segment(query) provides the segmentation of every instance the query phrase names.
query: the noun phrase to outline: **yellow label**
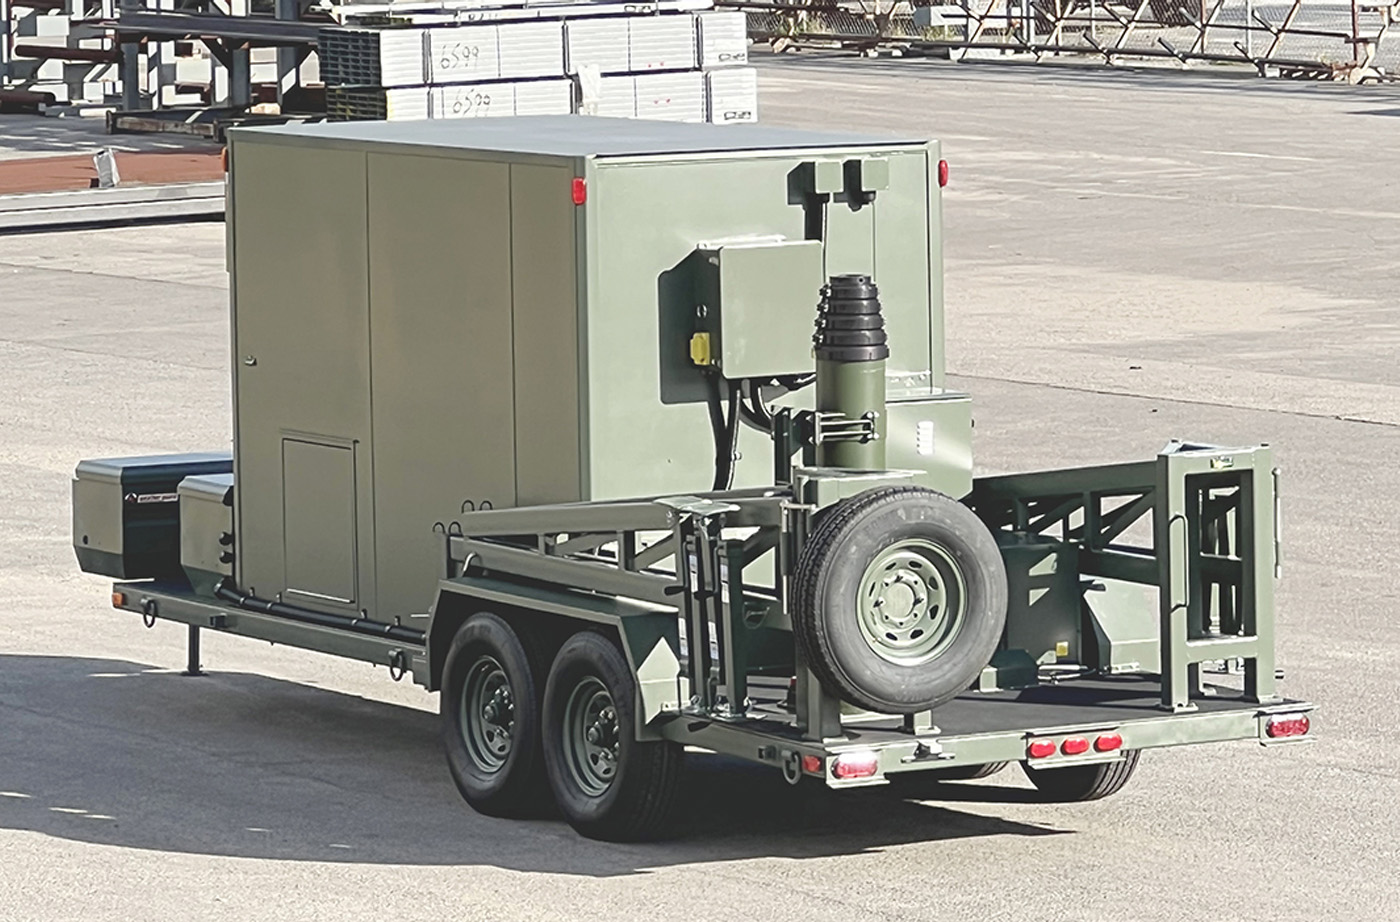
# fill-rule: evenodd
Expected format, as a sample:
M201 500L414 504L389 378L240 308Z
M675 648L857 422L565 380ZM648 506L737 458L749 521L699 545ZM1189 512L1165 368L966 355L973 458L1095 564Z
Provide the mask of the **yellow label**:
M710 334L706 332L694 333L690 341L690 359L696 366L706 366L711 365Z
M1055 652L1057 657L1062 658L1069 656L1069 643L1066 641L1058 641L1055 646Z

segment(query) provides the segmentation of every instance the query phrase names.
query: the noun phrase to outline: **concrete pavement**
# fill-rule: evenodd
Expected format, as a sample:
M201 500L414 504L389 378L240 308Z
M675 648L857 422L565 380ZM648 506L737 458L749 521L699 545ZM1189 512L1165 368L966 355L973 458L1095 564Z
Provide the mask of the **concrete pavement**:
M588 843L558 821L507 822L473 815L452 790L436 740L435 699L368 666L223 636L205 637L206 678L183 679L183 630L110 611L104 581L78 573L69 544L68 480L79 457L227 446L230 434L222 227L196 225L0 238L0 920L208 919L832 919L1294 920L1396 918L1400 776L1393 750L1400 681L1399 587L1389 546L1399 519L1400 313L1393 286L1400 260L1400 155L1391 143L1400 96L1395 90L1286 85L1183 77L803 57L764 63L763 118L772 123L925 133L945 139L949 365L954 383L974 393L978 463L990 471L1147 458L1170 437L1276 445L1285 473L1285 574L1278 593L1284 692L1319 702L1316 743L1267 750L1246 743L1149 753L1123 793L1093 805L1039 806L1017 770L914 802L877 789L823 802L820 813L772 774L701 757L691 767L684 838L640 847Z

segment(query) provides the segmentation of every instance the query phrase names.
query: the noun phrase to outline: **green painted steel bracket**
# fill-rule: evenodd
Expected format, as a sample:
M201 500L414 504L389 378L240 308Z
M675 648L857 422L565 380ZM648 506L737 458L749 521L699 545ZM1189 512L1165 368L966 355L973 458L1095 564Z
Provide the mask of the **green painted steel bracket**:
M1276 701L1273 582L1280 558L1277 524L1277 471L1269 446L1229 448L1173 441L1153 461L978 478L967 502L991 528L1010 535L1072 542L1077 545L1080 575L1157 587L1162 707L1173 712L1193 710L1192 696L1200 694L1200 663L1237 658L1244 660L1246 695L1260 704ZM1151 517L1151 546L1126 544L1135 526ZM1090 602L1095 618L1121 621L1107 597Z
M796 497L816 511L869 490L889 486L905 486L913 484L923 472L916 471L860 470L822 467L798 467L793 470Z

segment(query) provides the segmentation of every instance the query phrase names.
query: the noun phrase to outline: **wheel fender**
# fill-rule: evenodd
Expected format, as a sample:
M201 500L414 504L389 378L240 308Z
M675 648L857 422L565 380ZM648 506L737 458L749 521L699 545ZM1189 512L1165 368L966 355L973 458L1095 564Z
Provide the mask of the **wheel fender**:
M529 631L529 619L544 615L563 626L564 633L590 628L606 630L616 636L637 683L637 739L644 740L662 739L656 718L675 713L689 698L689 680L681 674L678 617L675 612L623 599L581 595L566 589L517 584L498 578L467 577L440 581L430 616L424 655L413 660L414 678L430 690L440 689L446 653L459 626L476 610L492 610L511 622L516 631Z

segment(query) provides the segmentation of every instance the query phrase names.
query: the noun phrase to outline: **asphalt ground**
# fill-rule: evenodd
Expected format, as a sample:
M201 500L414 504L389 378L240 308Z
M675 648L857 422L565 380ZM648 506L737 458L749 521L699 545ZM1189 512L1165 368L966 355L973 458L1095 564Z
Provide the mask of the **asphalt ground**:
M1130 786L1110 800L1078 806L1037 805L1017 770L911 801L877 790L811 803L769 773L695 758L685 798L685 835L670 843L620 847L581 840L559 821L508 822L475 816L456 796L438 749L434 698L367 666L229 637L205 637L206 679L182 678L183 630L110 611L105 581L78 573L69 543L69 477L78 458L223 446L230 438L222 227L202 224L0 238L0 919L739 919L1396 920L1400 645L1392 542L1400 515L1400 310L1393 288L1400 262L1400 153L1393 143L1400 92L1175 76L802 57L763 64L762 97L766 122L941 136L953 170L946 196L948 352L952 383L974 393L979 466L994 471L1150 458L1169 438L1276 445L1284 472L1286 564L1278 595L1283 691L1319 703L1314 743L1267 749L1244 743L1148 752Z

